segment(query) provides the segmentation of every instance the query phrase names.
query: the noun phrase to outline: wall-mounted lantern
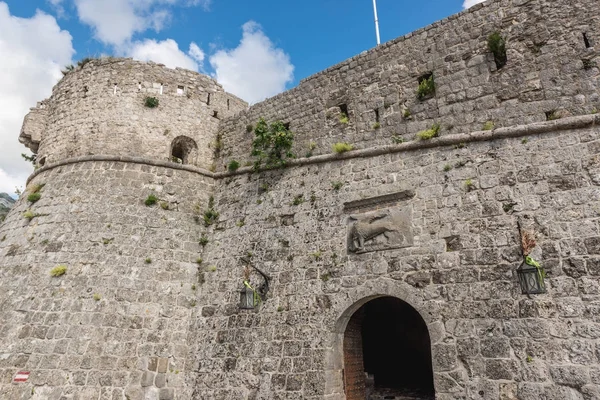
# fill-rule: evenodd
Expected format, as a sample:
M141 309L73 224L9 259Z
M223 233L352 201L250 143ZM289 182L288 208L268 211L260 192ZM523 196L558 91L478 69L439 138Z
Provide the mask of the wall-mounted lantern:
M253 309L256 307L255 292L249 285L245 280L244 285L240 292L240 298L239 309Z
M242 257L241 261L245 263L247 268L251 268L257 271L263 278L264 282L256 289L252 287L249 281L249 271L247 274L246 278L243 283L243 287L240 291L240 298L239 309L255 309L260 303L266 299L269 289L269 285L270 277L259 269L251 264L249 259Z
M534 233L529 231L525 231L521 229L520 221L517 221L517 225L520 235L523 258L523 262L517 269L517 274L521 288L522 293L528 295L545 293L546 289L544 280L545 276L545 271L540 264L530 256L531 253L536 246L536 241Z
M541 294L546 292L544 280L544 270L539 266L529 264L527 261L524 261L517 270L520 285L523 294ZM530 259L533 263L537 263L529 257L525 260Z

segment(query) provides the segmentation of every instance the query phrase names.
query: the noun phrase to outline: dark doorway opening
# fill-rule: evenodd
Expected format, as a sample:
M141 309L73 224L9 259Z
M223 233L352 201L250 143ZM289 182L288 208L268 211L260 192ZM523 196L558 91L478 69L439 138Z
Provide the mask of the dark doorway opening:
M344 375L347 400L379 400L388 399L399 400L418 399L435 399L429 334L425 323L417 311L404 301L393 297L382 297L370 301L361 307L350 319L344 338Z
M196 142L192 139L188 137L184 136L179 136L172 141L171 147L171 151L170 160L177 163L182 164L193 164L196 160L198 148Z

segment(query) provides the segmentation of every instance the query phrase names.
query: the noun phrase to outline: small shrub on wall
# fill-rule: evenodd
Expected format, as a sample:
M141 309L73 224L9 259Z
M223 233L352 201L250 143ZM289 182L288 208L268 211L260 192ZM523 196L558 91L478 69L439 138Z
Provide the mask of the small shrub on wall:
M159 106L159 102L158 98L154 97L149 97L149 96L145 98L144 103L145 107L150 108L155 108Z
M506 65L507 61L506 47L506 43L505 39L501 36L499 32L495 32L488 36L488 48L493 54L497 69L499 69Z
M258 169L263 165L267 168L277 168L285 166L287 159L295 157L291 151L293 143L294 135L286 126L283 122L277 121L269 124L261 117L254 129L255 138L252 144L252 150L251 155L257 158L254 164L254 170Z

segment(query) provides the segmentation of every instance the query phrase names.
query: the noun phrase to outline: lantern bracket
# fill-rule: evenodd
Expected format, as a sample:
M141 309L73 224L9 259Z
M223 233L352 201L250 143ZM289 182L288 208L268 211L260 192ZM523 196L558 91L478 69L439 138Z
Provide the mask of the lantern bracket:
M266 297L269 291L269 282L272 278L257 267L253 265L247 257L241 257L240 260L248 266L252 268L260 274L263 278L264 282L259 286L258 285L257 291L263 301Z

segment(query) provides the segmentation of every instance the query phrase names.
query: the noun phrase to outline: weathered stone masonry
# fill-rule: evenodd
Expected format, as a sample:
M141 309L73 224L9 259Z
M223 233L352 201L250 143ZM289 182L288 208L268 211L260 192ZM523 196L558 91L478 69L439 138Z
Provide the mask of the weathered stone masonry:
M208 78L191 72L119 59L93 61L67 75L26 119L20 140L37 152L41 165L28 182L28 193L42 183L40 201L31 204L23 195L0 228L0 399L347 399L343 383L355 383L360 397L360 371L349 366L362 355L347 338L358 335L356 312L372 300L387 295L404 301L417 311L428 331L436 399L600 399L600 117L593 112L600 108L597 45L600 20L593 1L490 1L363 54L305 80L296 88L249 108ZM295 159L284 169L251 173L247 166L231 174L223 169L230 160L249 161L252 136L245 128L262 117L287 122L295 133ZM522 261L517 222L538 235L535 256L547 271L547 293L529 297L520 293L515 271ZM239 294L248 262L271 276L269 294L256 310L239 310ZM397 216L407 224L381 225L381 233L351 251L352 221L376 214ZM487 35L496 30L508 38L508 64L498 71L486 46ZM174 141L183 135L198 146L184 165L171 161ZM433 71L437 95L421 102L414 95L420 75ZM414 134L436 122L443 126L439 139L414 141ZM205 227L201 218L212 195L219 218L215 224ZM358 150L340 155L331 154L331 144L342 141L354 144ZM31 372L27 383L11 383L19 370ZM49 270L58 265L68 266L64 276L51 278ZM145 95L159 98L159 108L144 108ZM338 122L344 104L349 110L349 124ZM249 282L258 286L263 279L253 271ZM156 205L143 204L151 193L159 199ZM484 122L493 121L496 128L482 132ZM382 128L373 129L377 109Z

